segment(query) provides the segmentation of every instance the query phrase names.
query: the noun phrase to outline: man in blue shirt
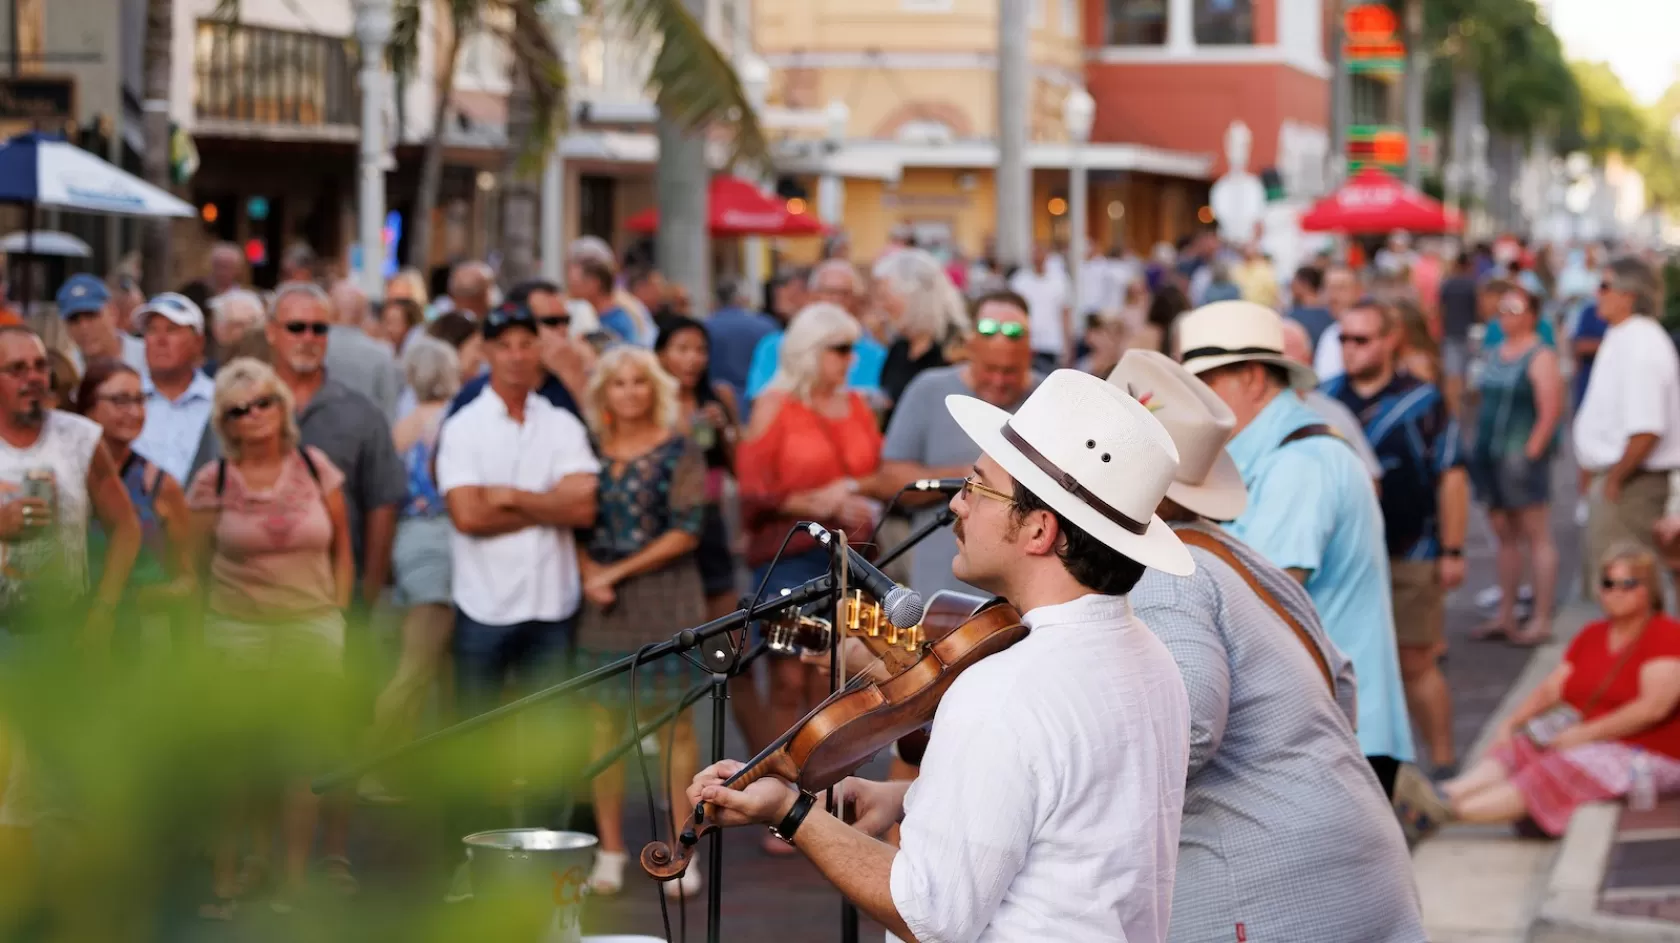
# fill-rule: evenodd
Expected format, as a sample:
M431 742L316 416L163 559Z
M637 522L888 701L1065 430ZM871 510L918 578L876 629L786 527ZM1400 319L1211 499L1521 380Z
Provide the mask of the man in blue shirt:
M1572 403L1578 410L1585 393L1595 357L1608 329L1608 325L1600 316L1598 306L1595 300L1587 304L1581 312L1572 339L1572 347L1575 358L1576 368L1573 380Z
M1326 382L1322 389L1358 416L1365 435L1384 467L1380 491L1401 672L1411 713L1416 718L1436 780L1456 776L1449 689L1438 663L1444 649L1445 594L1461 583L1464 575L1463 547L1469 511L1469 483L1458 428L1436 387L1397 370L1400 333L1396 312L1380 302L1366 298L1343 315L1341 340L1347 373Z
M1289 389L1315 386L1314 371L1284 357L1282 320L1275 312L1251 302L1233 301L1200 307L1181 318L1179 332L1184 367L1207 383L1235 414L1237 433L1227 447L1249 491L1249 507L1227 529L1305 585L1334 644L1353 661L1358 681L1358 739L1381 783L1391 795L1399 764L1412 759L1413 748L1398 660L1381 511L1367 471L1350 447Z
M731 385L740 400L744 398L752 357L757 346L766 336L778 333L781 327L773 317L745 308L736 285L732 280L724 280L718 287L718 307L705 322L711 349L709 368L712 378Z
M812 272L809 283L809 302L832 302L856 316L859 306L868 303L857 271L848 261L832 259L818 265ZM854 357L847 381L849 387L866 393L879 391L881 372L886 360L886 348L865 333L854 344ZM778 368L782 331L776 331L760 340L754 351L747 379L746 394L749 400L756 397L770 382Z

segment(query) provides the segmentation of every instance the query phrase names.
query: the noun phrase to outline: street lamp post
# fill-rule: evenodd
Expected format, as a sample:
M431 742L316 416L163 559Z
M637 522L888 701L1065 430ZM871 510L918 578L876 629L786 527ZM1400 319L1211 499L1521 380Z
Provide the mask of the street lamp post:
M831 166L835 157L847 138L850 119L850 109L843 100L831 100L825 111L826 125L824 167L818 183L818 213L822 222L831 227L841 226L844 213L844 180Z
M750 51L745 51L737 62L737 71L745 96L756 114L764 114L771 78L771 69L766 61ZM762 297L765 274L764 242L761 236L749 236L744 239L742 246L744 288L750 298L756 299ZM763 188L762 168L755 166L741 174L757 188Z
M383 62L391 33L393 0L356 0L354 8L354 28L361 51L360 84L362 104L359 168L358 230L361 253L360 282L369 298L378 298L383 290L382 264L384 253L383 225L385 213L383 115L385 88Z
M1075 86L1068 94L1063 104L1063 115L1070 143L1069 173L1070 177L1069 196L1070 216L1069 256L1067 263L1072 289L1071 306L1076 319L1084 310L1081 273L1087 252L1087 173L1085 165L1085 146L1089 139L1094 119L1095 103L1091 95L1082 87Z
M540 205L540 270L544 278L557 283L563 282L565 227L565 169L563 149L571 118L569 95L564 105L565 123L551 145L545 158ZM545 16L557 49L561 50L565 64L577 61L572 48L575 18L581 15L581 7L577 0L566 0L548 7Z

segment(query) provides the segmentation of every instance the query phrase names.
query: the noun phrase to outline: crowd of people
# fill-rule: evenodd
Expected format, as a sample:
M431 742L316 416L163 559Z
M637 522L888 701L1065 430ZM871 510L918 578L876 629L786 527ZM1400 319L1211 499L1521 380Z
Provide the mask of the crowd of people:
M1530 822L1556 836L1579 803L1625 794L1639 774L1680 789L1680 625L1662 615L1661 572L1680 558L1680 360L1658 321L1661 283L1649 261L1585 249L1562 258L1505 240L1456 255L1396 238L1366 267L1319 258L1283 281L1259 251L1230 249L1209 231L1143 259L1098 251L1080 261L1077 301L1065 260L1043 247L1018 272L944 260L903 240L862 266L841 246L814 267L780 271L759 306L725 283L707 312L642 259L624 266L600 239L569 246L564 285L533 279L501 288L484 262L455 265L437 298L419 272L398 272L378 300L323 275L308 252L288 253L273 291L252 288L235 246L217 246L202 282L145 300L126 277L71 276L31 325L0 326L0 599L20 614L54 571L85 601L87 638L129 652L200 643L237 676L261 679L281 663L319 686L295 689L298 716L323 708L319 691L343 686L364 748L398 746L435 717L470 716L733 610L745 591L774 595L827 572L831 552L792 524L816 520L863 548L890 546L939 513L942 495L904 493L918 479L967 479L951 506L959 522L920 541L893 575L926 595L945 589L1051 603L1028 623L1047 639L1085 621L1149 627L1129 667L1096 650L1074 676L1149 687L1166 707L1126 730L1159 747L1138 760L1165 772L1128 796L1078 799L1148 809L1138 842L1178 846L1137 871L1133 893L1157 897L1123 922L1189 941L1237 931L1274 939L1423 940L1404 847L1451 820ZM1588 591L1609 620L1577 637L1564 664L1518 712L1491 755L1461 771L1442 661L1446 595L1462 583L1473 502L1484 506L1499 547L1491 617L1476 638L1533 646L1550 640L1563 580L1551 528L1555 458L1569 446L1577 459ZM223 920L262 889L279 912L295 907L313 867L346 893L358 885L348 846L353 797L308 790L326 757L299 754L257 802L229 802L204 917ZM970 721L941 728L919 774L947 810L905 818L902 850L948 847L963 809L1003 836L977 862L1041 825L1002 787L965 791L962 748L1045 775L1074 758L1000 747L977 705ZM581 749L597 759L704 677L694 663L670 657L588 692ZM828 671L804 658L774 657L730 684L735 719L754 751L828 694ZM966 937L992 918L1025 920L1031 903L1003 905L1006 868L999 886L941 898L937 874L906 872L927 903L886 922L927 939ZM626 882L625 776L616 764L589 783L600 845L588 886L609 895ZM686 711L663 737L673 815L692 809L701 754ZM1098 429L1115 393L1143 412L1113 419L1118 440L1155 458L1113 455L1069 426L1089 406ZM1302 906L1291 882L1329 871L1351 889ZM852 783L861 803L927 811L899 787ZM403 802L406 784L380 772L357 784L364 802ZM1048 598L1049 586L1131 597L1130 609ZM1547 740L1522 728L1563 704L1577 713ZM978 532L1024 550L1018 568L977 548ZM28 824L18 789L0 796L0 825ZM343 684L353 665L389 665L376 687ZM379 652L375 613L400 622L395 651ZM1171 656L1177 695L1137 667ZM1049 454L1080 463L1076 474L1034 476ZM1040 722L1068 705L1021 693ZM692 897L704 884L693 867L667 891ZM766 854L794 853L790 834L763 840ZM1015 433L995 442L975 430L994 419ZM27 777L24 747L13 747L12 783ZM1033 892L1058 897L1048 862ZM915 777L917 757L898 756L894 772ZM1117 460L1138 483L1108 484Z

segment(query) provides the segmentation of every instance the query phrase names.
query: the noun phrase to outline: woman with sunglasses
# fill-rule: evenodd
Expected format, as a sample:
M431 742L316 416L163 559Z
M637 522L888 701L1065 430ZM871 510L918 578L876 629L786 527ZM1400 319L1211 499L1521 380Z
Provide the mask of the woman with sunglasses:
M114 460L139 520L143 542L127 582L128 600L134 605L121 607L117 638L121 646L136 643L144 620L154 615L169 616L169 606L191 599L197 582L191 564L190 518L181 484L131 448L144 426L146 400L138 372L120 360L102 359L91 362L74 395L74 411L100 424L104 444ZM107 536L97 521L90 523L88 538L90 565L103 560Z
M1517 645L1534 646L1550 640L1559 557L1550 530L1548 502L1552 458L1563 407L1563 386L1556 350L1545 345L1537 331L1540 315L1530 294L1517 285L1505 284L1497 309L1504 340L1485 355L1479 388L1481 395L1468 467L1477 496L1487 507L1498 545L1497 566L1501 597L1497 615L1474 632L1472 638L1489 639L1502 636ZM1524 565L1523 546L1527 546L1535 597L1527 628L1519 629L1515 612Z
M783 340L777 373L753 406L750 424L736 457L736 474L740 485L743 527L748 536L747 563L754 568L751 591L762 587L766 599L828 572L829 553L803 532L792 537L772 570L771 565L795 521L814 520L834 530L844 530L854 546L871 541L878 505L860 494L860 480L873 476L879 465L882 440L872 409L862 395L845 387L861 326L842 308L822 301L803 308L791 322ZM828 692L828 675L789 657L772 659L768 729L773 735L785 730ZM764 846L773 853L785 853L789 846L771 836Z
M276 733L262 748L270 755L266 768L282 770L285 782L247 782L256 816L253 853L237 872L235 834L230 828L216 848L212 880L216 901L201 910L206 919L230 919L238 900L264 883L269 868L268 837L282 827L281 886L271 904L277 912L288 912L305 886L319 808L307 777L328 766L333 752L327 729L338 700L334 692L342 678L346 607L350 605L354 576L342 474L319 449L301 447L292 393L267 364L242 357L224 366L216 378L211 421L225 459L208 463L194 476L186 497L192 516L196 559L207 562L210 584L203 640L263 723L258 729Z
M1636 543L1622 543L1605 553L1600 566L1600 601L1606 618L1586 626L1573 640L1562 662L1499 727L1487 756L1465 774L1444 784L1438 794L1420 777L1407 776L1395 802L1414 829L1425 833L1445 822L1514 823L1530 818L1546 835L1561 836L1576 808L1585 803L1620 798L1636 787L1660 793L1680 792L1680 622L1662 613L1661 581L1654 556Z

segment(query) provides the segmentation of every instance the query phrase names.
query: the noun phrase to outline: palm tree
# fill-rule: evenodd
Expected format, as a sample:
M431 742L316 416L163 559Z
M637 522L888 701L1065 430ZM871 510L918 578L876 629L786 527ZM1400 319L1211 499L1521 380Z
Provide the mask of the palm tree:
M448 23L438 25L433 32L440 40L434 60L434 105L429 134L424 145L415 206L409 225L408 265L424 269L428 262L432 238L432 223L442 179L444 131L450 119L457 66L463 46L478 27L480 0L437 0L447 13ZM403 0L395 10L393 33L387 52L392 73L412 77L418 67L420 34L425 24L421 0Z
M168 109L153 105L169 101L170 87L173 0L147 0L144 42L144 95L147 103L143 124L145 147L143 166L145 179L164 189L170 188L170 165L171 139ZM168 219L150 220L145 225L142 246L142 285L148 296L164 291L168 275L170 239Z

